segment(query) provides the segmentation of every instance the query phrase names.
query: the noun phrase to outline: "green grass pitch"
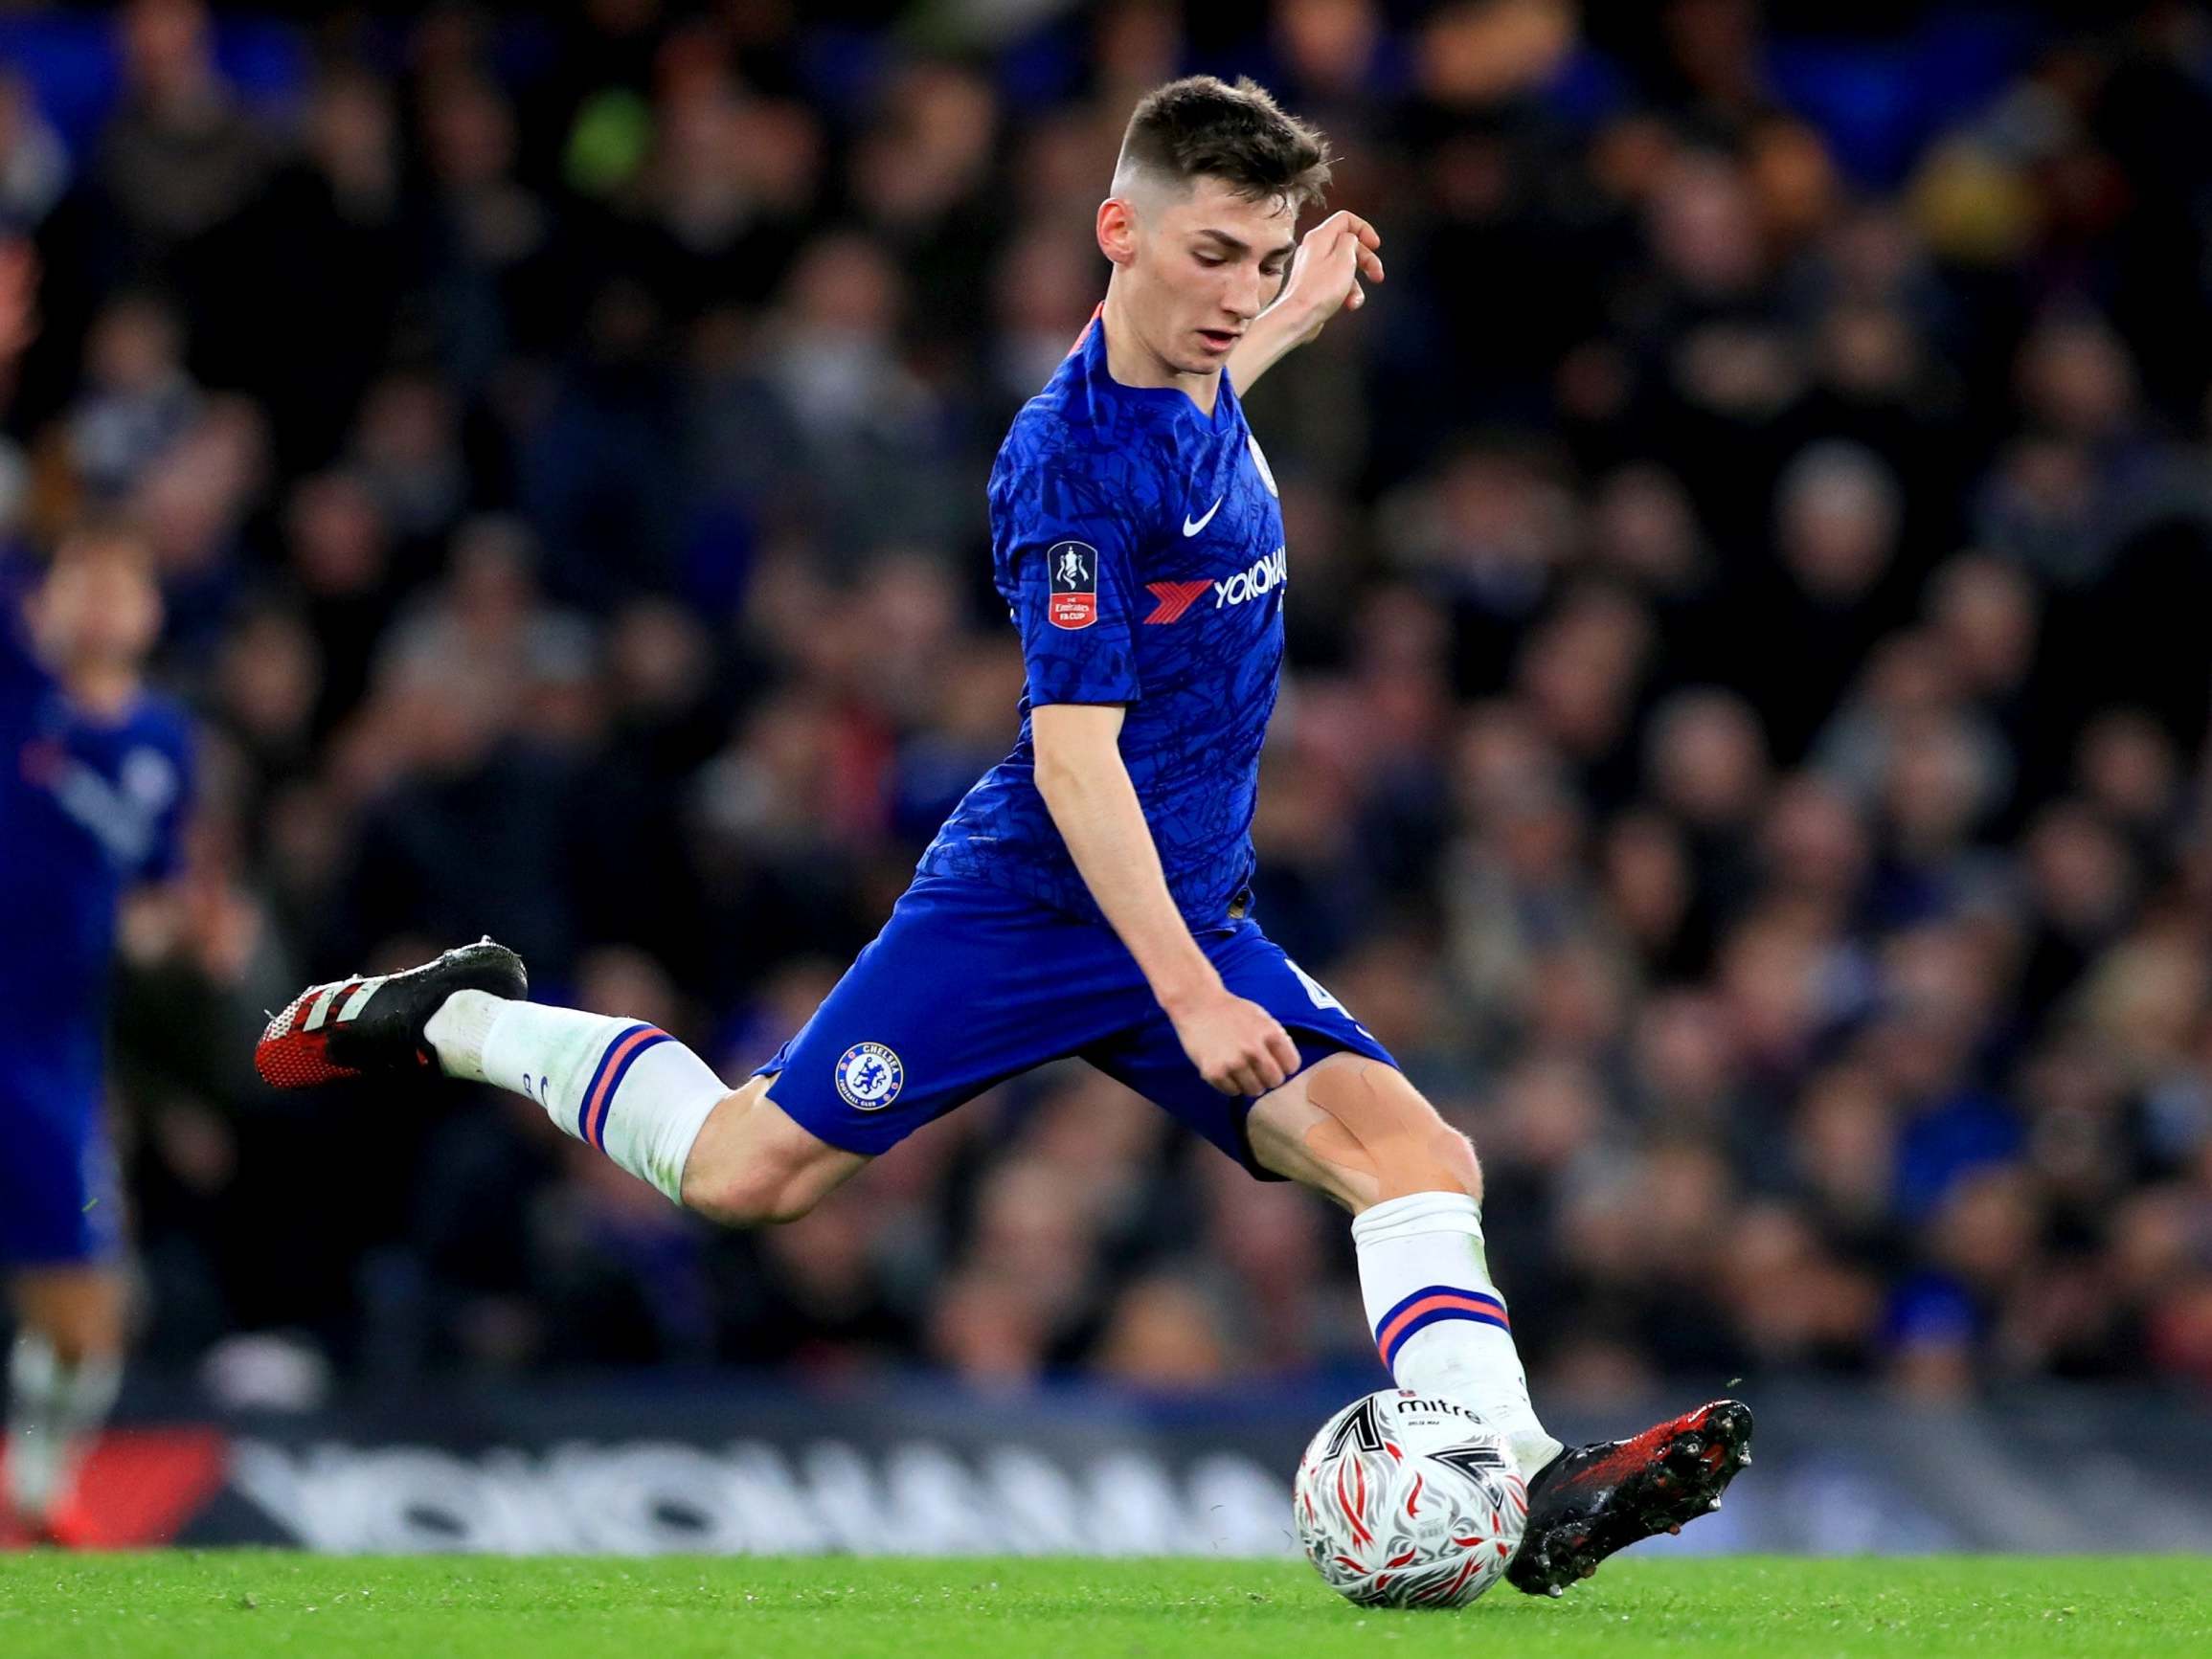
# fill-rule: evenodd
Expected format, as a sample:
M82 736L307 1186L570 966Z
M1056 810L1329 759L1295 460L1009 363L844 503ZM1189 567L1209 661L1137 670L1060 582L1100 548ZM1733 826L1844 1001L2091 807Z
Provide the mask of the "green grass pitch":
M1379 1614L1342 1603L1300 1563L1045 1559L323 1558L244 1552L76 1557L43 1553L0 1558L0 1653L14 1659L297 1654L330 1659L368 1654L680 1659L684 1656L925 1659L1124 1659L1185 1654L1272 1659L1485 1654L1510 1659L1640 1654L1771 1659L1845 1655L2212 1655L2212 1561L2193 1558L1624 1560L1550 1604L1501 1588L1468 1610L1439 1614Z

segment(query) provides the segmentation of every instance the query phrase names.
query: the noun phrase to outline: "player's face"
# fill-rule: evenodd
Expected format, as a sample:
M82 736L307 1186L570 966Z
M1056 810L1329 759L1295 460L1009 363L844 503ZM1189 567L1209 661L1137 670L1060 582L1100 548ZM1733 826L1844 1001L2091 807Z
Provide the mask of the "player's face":
M44 652L57 663L90 661L135 665L151 647L161 626L161 601L150 574L129 557L90 554L62 557L39 589L33 613L33 624Z
M1177 373L1206 373L1221 368L1251 323L1278 295L1295 248L1296 209L1287 199L1245 199L1214 178L1200 178L1190 190L1144 204L1137 215L1135 257L1126 267L1133 314L1151 349Z

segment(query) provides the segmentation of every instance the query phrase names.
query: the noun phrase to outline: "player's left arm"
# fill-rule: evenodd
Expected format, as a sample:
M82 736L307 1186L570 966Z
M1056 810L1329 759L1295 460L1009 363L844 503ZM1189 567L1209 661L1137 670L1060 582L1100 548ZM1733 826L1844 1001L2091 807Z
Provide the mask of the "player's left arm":
M1239 396L1289 351L1313 340L1335 315L1362 308L1366 299L1363 282L1380 283L1384 279L1379 234L1365 218L1342 210L1316 225L1299 242L1281 294L1252 324L1230 356L1227 370Z

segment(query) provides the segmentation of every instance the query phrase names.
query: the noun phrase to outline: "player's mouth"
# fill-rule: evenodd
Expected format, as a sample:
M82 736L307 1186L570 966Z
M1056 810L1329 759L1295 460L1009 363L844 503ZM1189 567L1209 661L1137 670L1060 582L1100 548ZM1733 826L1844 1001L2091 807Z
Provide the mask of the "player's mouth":
M1201 328L1196 331L1209 352L1216 355L1225 354L1232 348L1240 337L1238 332L1223 329L1210 329Z

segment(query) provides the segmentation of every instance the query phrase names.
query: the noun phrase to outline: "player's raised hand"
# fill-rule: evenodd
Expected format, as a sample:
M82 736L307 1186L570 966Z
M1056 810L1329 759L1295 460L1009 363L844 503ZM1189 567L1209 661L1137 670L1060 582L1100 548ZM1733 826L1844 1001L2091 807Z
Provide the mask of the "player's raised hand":
M1338 211L1307 232L1293 258L1290 275L1277 305L1289 308L1287 314L1299 322L1298 344L1309 342L1340 312L1359 309L1366 300L1363 282L1381 283L1385 274L1379 255L1381 236L1371 224L1348 211Z
M1218 986L1188 1007L1167 1010L1184 1050L1209 1086L1227 1094L1257 1096L1281 1086L1298 1067L1298 1049L1281 1024L1262 1006Z

